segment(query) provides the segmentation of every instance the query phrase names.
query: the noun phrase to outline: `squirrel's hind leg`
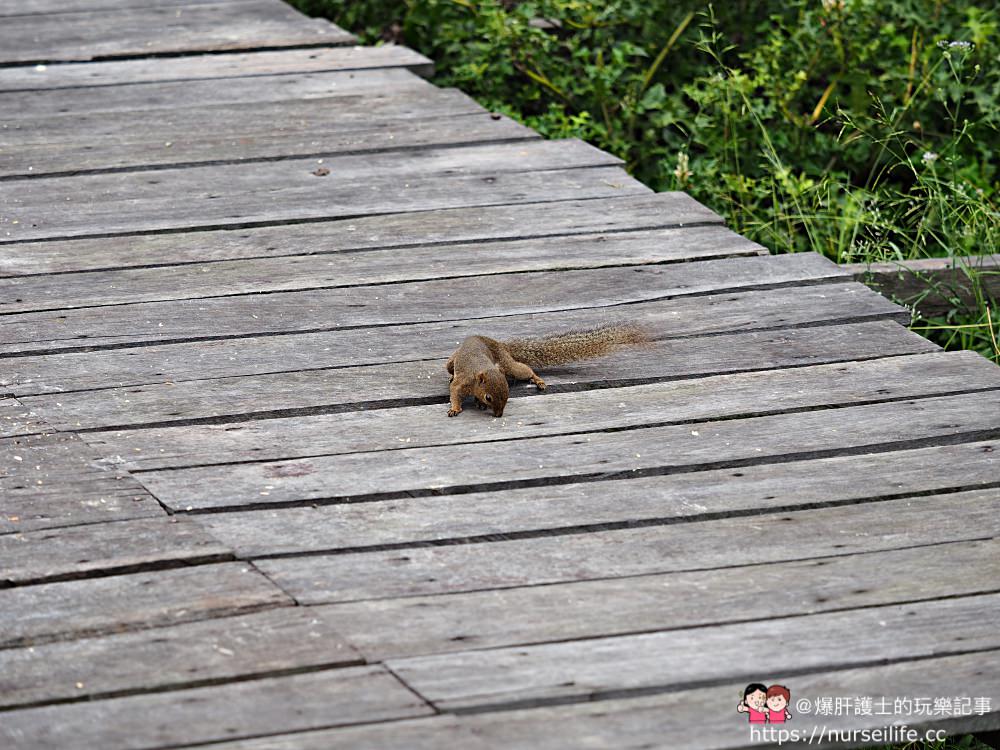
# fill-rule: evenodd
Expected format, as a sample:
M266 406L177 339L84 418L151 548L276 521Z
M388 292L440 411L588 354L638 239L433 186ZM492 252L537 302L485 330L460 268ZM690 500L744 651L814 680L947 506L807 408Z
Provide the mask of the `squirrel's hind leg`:
M524 363L518 361L509 355L504 356L499 364L502 372L507 375L518 380L530 380L540 390L545 390L546 386L545 382L535 373L531 367Z

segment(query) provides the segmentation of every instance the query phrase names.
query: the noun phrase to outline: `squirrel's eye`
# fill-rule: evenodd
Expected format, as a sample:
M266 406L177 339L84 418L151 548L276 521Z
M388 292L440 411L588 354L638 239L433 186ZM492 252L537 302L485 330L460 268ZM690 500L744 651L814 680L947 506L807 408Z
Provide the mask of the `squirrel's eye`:
M492 398L490 394L486 394L485 396L485 400L488 402L492 402Z

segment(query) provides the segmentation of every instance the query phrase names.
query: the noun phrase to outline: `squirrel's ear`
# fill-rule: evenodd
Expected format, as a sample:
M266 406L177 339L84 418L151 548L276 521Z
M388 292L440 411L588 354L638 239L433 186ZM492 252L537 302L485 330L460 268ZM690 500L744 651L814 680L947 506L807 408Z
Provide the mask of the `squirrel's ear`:
M486 374L485 371L482 371L477 374L477 379L480 384L485 383L486 378Z

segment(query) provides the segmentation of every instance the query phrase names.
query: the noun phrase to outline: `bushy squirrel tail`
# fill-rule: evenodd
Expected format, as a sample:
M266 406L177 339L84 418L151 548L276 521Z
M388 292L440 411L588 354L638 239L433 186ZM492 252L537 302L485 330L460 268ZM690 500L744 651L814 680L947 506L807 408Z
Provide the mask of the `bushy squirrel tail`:
M635 324L610 324L587 330L574 331L541 338L523 338L507 340L503 343L515 359L528 365L533 368L537 367L541 368L605 356L624 347L648 343L651 339L649 334L642 326Z

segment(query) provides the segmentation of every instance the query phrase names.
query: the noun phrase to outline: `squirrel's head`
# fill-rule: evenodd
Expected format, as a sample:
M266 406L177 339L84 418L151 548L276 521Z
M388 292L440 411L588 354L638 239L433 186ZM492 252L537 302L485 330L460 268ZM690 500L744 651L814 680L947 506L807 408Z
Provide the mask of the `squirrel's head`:
M474 388L474 397L485 407L492 410L495 417L501 417L509 396L509 389L506 377L497 367L478 372Z

